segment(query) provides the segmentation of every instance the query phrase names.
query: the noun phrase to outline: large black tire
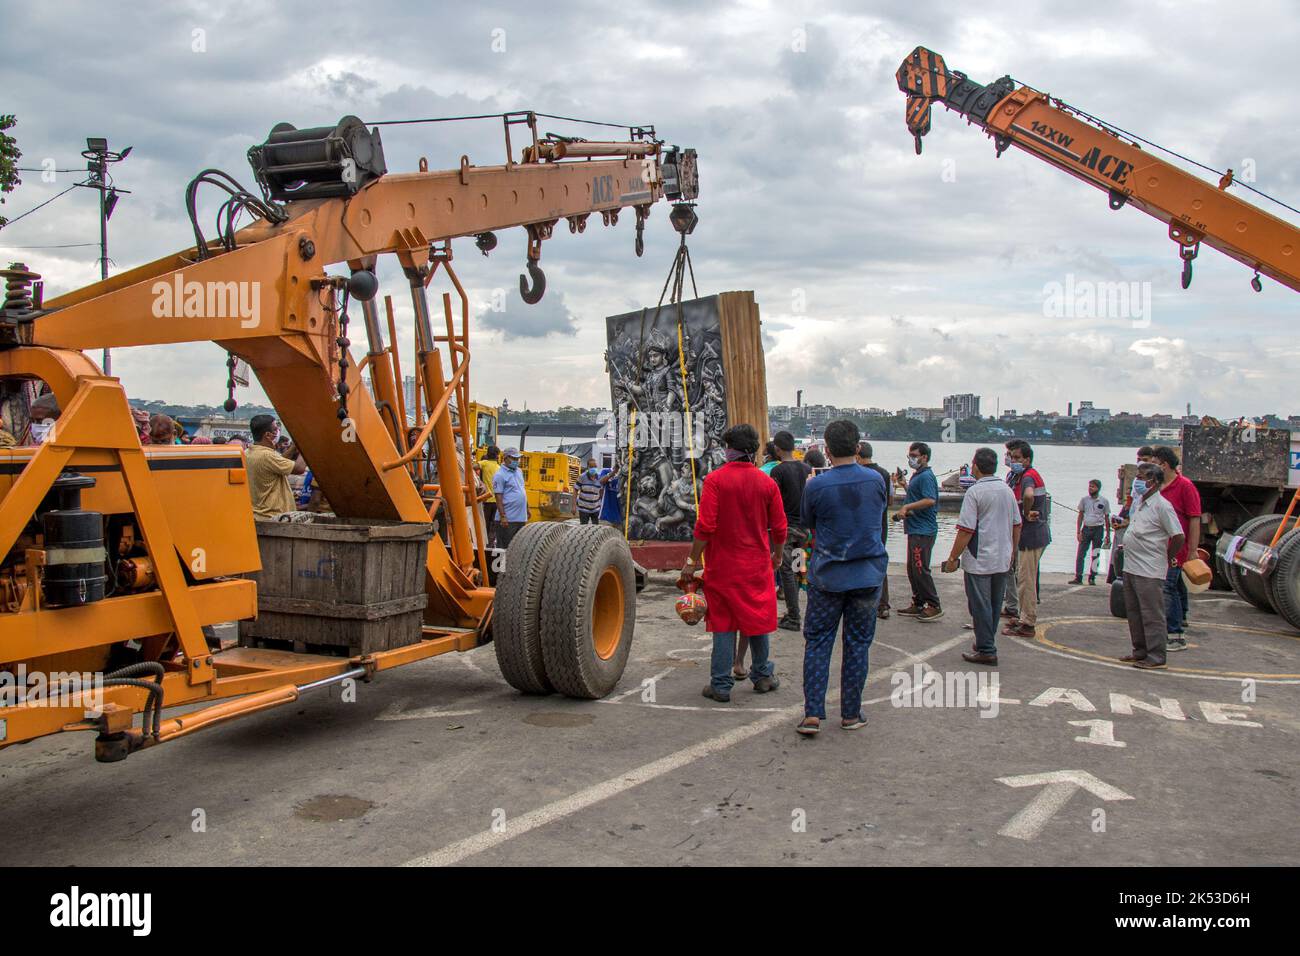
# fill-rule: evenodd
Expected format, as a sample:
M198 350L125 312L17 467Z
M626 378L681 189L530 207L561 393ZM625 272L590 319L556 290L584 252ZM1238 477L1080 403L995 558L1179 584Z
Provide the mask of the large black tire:
M1270 597L1275 611L1292 627L1300 629L1300 530L1292 529L1283 536L1278 547L1279 557L1267 581Z
M1234 565L1228 565L1224 569L1233 590L1240 598L1260 609L1269 612L1274 612L1267 580L1260 575L1244 571ZM1271 514L1258 516L1242 524L1236 529L1235 534L1257 542L1268 543L1283 519L1282 515Z
M547 678L541 643L540 615L545 574L563 534L564 526L558 523L538 522L525 525L515 536L506 551L504 568L498 578L491 629L497 660L502 674L510 685L523 693L542 695L552 693L554 688Z
M629 655L635 626L636 598L634 565L627 542L613 528L590 526L566 526L548 565L542 592L541 639L546 675L556 691L573 698L594 699L606 696L620 681Z

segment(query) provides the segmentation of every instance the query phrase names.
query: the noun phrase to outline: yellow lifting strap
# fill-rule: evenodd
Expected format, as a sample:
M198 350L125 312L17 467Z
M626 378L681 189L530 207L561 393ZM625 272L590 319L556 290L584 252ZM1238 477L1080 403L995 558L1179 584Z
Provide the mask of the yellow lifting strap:
M683 392L683 408L685 415L685 437L690 442L688 456L690 462L692 482L691 488L695 513L698 521L699 501L697 488L696 457L697 450L695 447L684 350L684 331L683 311L678 301L677 318L677 336L680 372Z

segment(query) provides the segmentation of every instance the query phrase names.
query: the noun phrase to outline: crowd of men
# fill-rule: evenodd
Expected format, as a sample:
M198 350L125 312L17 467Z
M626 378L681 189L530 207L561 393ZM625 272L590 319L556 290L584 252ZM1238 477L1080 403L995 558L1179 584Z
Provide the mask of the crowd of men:
M903 524L910 604L895 613L929 624L945 614L930 566L938 533L939 489L926 442L911 443L902 505L889 514L894 476L873 461L873 449L850 420L830 422L823 435L828 462L814 449L798 460L791 432L774 434L760 467L758 434L751 425L736 425L723 434L727 463L709 473L703 483L692 551L680 576L683 583L708 565L703 581L714 648L707 698L725 704L736 682L749 679L760 694L780 686L770 658L770 637L777 629L803 632L805 716L797 731L815 735L824 717L829 664L837 633L844 636L840 724L848 730L864 725L860 698L877 621L890 617L886 544L891 522ZM1178 472L1179 460L1172 448L1141 448L1130 497L1115 515L1094 478L1077 508L1075 584L1097 584L1100 551L1115 544L1107 582L1120 576L1132 648L1121 660L1143 670L1166 667L1166 653L1184 649L1189 602L1183 567L1197 552L1201 504L1194 484ZM1007 619L1001 635L1028 639L1036 636L1041 558L1050 541L1051 499L1029 443L1015 438L1005 444L1003 480L993 448L978 448L964 474L962 502L950 555L940 563L942 573L961 571L975 641L965 661L996 667L999 617ZM271 415L252 417L246 462L254 516L266 521L306 505L302 489L313 487L306 463ZM506 548L530 517L519 449L493 446L475 467L483 483L489 547ZM619 525L619 473L589 459L576 487L579 522ZM167 415L135 412L142 444L211 443L207 438L191 438ZM33 423L57 419L57 403L33 403Z
M824 720L831 654L838 635L843 639L839 725L849 731L866 725L861 698L877 621L889 617L887 540L893 476L872 461L873 450L852 421L831 421L823 436L829 462L796 458L790 432L773 435L763 466L756 463L760 440L752 425L734 425L723 434L727 461L704 478L693 546L677 581L684 590L700 578L707 603L705 622L713 640L710 680L702 695L718 703L729 703L735 683L749 679L756 693L769 693L781 686L770 655L770 639L777 629L803 632L804 716L795 731L810 736L819 733ZM1075 584L1097 583L1099 551L1117 544L1109 576L1121 575L1132 650L1119 659L1139 669L1164 668L1167 652L1183 649L1188 603L1182 566L1196 553L1200 503L1193 483L1178 473L1178 457L1171 448L1141 448L1133 491L1117 516L1093 479L1077 510ZM961 657L971 664L997 666L999 623L1002 635L1029 639L1036 636L1041 558L1049 543L1052 500L1029 443L1015 438L1004 447L1005 479L998 476L998 454L993 448L978 448L964 474L962 502L951 550L939 567L943 573L961 572L975 642ZM931 448L923 442L911 443L903 503L891 517L903 525L911 603L896 612L928 624L944 614L930 566L938 531L939 485L930 466ZM806 548L806 608L801 611L801 558Z

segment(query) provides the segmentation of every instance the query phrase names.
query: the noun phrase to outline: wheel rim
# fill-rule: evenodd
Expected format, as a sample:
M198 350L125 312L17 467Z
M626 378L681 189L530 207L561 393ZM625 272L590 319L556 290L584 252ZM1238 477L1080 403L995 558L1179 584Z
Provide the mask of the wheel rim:
M603 571L597 583L592 618L593 642L596 655L602 660L610 660L614 655L620 642L624 623L625 599L623 579L617 568L611 565Z

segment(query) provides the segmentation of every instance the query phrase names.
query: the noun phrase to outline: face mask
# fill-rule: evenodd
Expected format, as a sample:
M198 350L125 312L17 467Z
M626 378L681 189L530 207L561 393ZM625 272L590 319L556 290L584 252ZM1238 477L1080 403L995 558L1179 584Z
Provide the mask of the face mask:
M1009 468L1013 473L1020 474L1024 472L1026 468L1025 463L1013 461L1009 463Z
M589 478L596 478L598 473L597 469L593 467L588 469L587 473Z
M518 461L515 459L507 459L505 462L505 467L512 470L517 469L518 465Z
M1132 483L1132 497L1137 498L1143 497L1149 489L1146 481L1139 478L1135 478Z
M920 459L915 456L909 456L908 460L909 466L914 469L919 468L920 464Z

